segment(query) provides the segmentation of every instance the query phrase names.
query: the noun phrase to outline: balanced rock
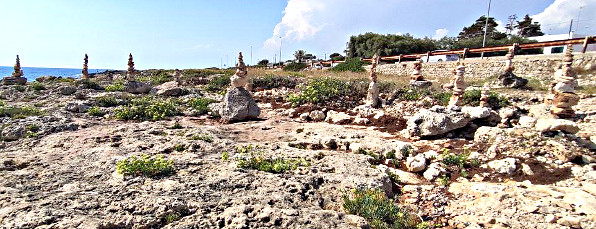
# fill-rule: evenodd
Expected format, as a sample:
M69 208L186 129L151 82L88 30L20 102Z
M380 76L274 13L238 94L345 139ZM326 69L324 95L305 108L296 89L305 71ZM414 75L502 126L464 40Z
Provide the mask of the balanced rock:
M250 119L256 119L260 114L260 109L252 98L248 91L241 87L237 87L228 91L224 97L222 105L219 114L223 120L228 122L239 121Z

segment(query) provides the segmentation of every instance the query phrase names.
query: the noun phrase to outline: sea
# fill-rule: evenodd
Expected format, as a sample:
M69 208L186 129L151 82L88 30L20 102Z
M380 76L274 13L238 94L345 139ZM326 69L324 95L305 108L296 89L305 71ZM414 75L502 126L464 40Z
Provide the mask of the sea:
M32 67L22 67L23 72L28 81L33 81L37 78L43 76L53 76L67 78L65 77L80 78L82 74L82 69L68 68L54 68ZM14 71L14 66L0 66L0 80L4 77L11 76ZM88 69L88 73L96 73L103 72L111 69Z

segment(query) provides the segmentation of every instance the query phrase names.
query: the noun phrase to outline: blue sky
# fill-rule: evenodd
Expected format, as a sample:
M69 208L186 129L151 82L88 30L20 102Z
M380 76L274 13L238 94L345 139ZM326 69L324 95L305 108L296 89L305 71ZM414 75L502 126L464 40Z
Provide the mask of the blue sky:
M20 55L23 66L81 68L84 53L89 53L90 68L125 69L129 52L134 54L136 67L140 69L159 68L199 68L219 66L221 62L233 65L239 51L244 52L245 62L251 63L250 51L252 46L254 63L261 59L272 59L279 54L280 36L283 43L282 50L283 59L290 59L295 50L302 49L319 57L335 52L342 52L350 35L371 32L386 34L409 33L417 37L456 36L463 27L469 25L480 16L486 13L488 1L480 0L314 0L263 0L259 1L237 0L208 1L106 0L101 1L33 0L11 1L3 0L0 15L0 28L4 31L0 37L0 66L13 66L16 53ZM580 17L579 33L596 34L596 0L493 0L490 13L504 25L509 15L516 14L520 17L529 14L541 18L544 32L554 34L566 32L569 19Z

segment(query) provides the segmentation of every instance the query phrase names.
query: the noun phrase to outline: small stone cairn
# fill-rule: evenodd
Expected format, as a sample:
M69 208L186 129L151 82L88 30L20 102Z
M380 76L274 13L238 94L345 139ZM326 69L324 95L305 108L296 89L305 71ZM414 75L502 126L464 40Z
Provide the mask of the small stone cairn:
M488 83L485 83L482 89L481 94L480 103L480 107L489 108L490 106L488 102L489 98L489 94L490 94Z
M515 51L519 48L519 44L515 43L512 47L509 48L508 52L505 57L506 57L506 64L505 68L498 78L500 82L501 86L513 88L520 88L525 86L528 82L528 80L517 76L513 73L514 67L512 62L515 55Z
M85 54L84 61L84 63L82 71L82 77L80 78L87 80L85 79L89 79L88 70L88 56L89 55Z
M131 53L129 53L128 64L128 68L126 77L128 81L133 81L135 80L136 72L135 67L134 69L134 64L133 57Z
M433 84L429 81L425 80L424 79L421 74L421 62L415 62L413 68L414 66L414 69L411 75L411 79L410 84L412 87L422 88L426 88L431 86Z
M366 104L371 106L372 107L377 108L381 105L379 97L379 89L377 83L377 81L376 68L380 60L380 58L376 53L372 58L371 62L372 62L370 77L371 82L369 85L367 96Z
M241 121L251 119L256 119L260 114L260 108L259 108L249 92L245 88L247 81L247 69L243 61L242 53L240 52L238 57L238 61L235 74L231 78L231 87L224 97L219 110L219 114L224 122L228 122Z
M573 61L573 55L572 53L573 49L573 45L568 45L567 50L564 57L563 62L562 68L556 71L554 75L554 81L551 85L551 93L554 94L552 103L551 114L552 114L560 118L570 118L574 117L575 113L571 106L577 105L579 101L579 96L573 92L577 83L577 75L573 70L571 66Z
M457 66L455 70L455 74L451 81L450 85L446 88L451 88L453 92L453 94L451 98L450 97L449 105L450 107L457 108L461 107L464 93L467 86L464 80L465 66L460 62Z
M3 85L16 85L14 84L25 85L27 81L26 77L21 77L24 75L20 65L20 59L18 55L16 57L16 62L14 66L14 71L10 77L4 77L2 81Z

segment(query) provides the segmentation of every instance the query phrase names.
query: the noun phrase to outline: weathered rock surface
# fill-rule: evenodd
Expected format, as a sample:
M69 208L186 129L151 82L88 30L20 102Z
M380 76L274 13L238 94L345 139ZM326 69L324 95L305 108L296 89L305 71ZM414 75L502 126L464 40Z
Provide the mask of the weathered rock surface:
M178 82L174 81L169 81L171 82L167 82L155 87L154 90L156 90L156 94L158 95L167 96L180 96L186 94L185 90L179 86Z
M535 126L536 130L543 133L545 132L558 131L562 131L568 133L574 134L580 131L578 125L574 122L569 120L561 119L539 119L536 124Z
M132 81L128 81L124 83L124 91L129 93L136 94L146 94L150 92L152 88L151 84L142 82Z
M440 107L436 106L429 110L423 109L407 121L407 129L412 136L433 136L443 134L466 126L472 119L465 113L449 110L444 107Z
M219 113L222 119L229 122L237 121L241 121L249 119L254 119L259 117L260 113L260 109L252 98L249 92L242 88L233 88L227 92L223 99Z

